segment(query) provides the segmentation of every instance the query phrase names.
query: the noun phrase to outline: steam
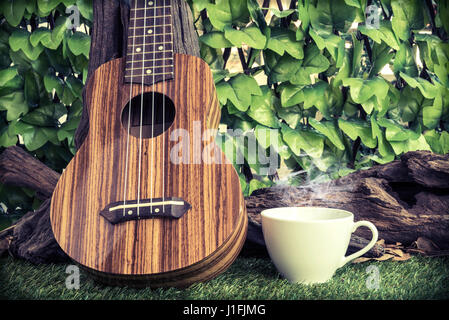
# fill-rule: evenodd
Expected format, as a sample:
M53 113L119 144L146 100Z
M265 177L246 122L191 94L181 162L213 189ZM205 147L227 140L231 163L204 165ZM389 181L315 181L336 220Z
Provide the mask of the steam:
M341 198L346 196L345 194L354 190L354 184L351 179L335 180L330 179L329 172L320 174L312 178L309 171L304 170L294 172L290 172L276 181L274 186L271 188L279 188L283 190L278 194L282 194L281 203L286 206L320 206L333 207L333 204L337 203L341 203ZM299 184L293 187L290 185L293 180L299 181Z

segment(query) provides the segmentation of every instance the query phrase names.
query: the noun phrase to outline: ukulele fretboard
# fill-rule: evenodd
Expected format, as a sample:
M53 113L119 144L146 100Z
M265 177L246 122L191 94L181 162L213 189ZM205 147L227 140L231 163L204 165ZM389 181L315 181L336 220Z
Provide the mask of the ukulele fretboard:
M171 0L132 0L131 5L128 33L127 53L125 71L125 82L130 83L151 85L158 82L173 79L174 66L173 53L173 35L172 12Z

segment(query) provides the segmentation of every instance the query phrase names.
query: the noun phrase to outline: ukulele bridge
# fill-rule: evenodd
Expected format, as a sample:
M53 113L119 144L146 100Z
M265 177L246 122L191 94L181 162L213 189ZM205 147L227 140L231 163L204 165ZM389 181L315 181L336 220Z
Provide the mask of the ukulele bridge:
M171 197L161 198L140 200L124 201L112 203L106 206L99 214L112 224L116 224L134 220L160 218L177 219L182 217L187 211L191 209L191 205L187 202L180 198Z

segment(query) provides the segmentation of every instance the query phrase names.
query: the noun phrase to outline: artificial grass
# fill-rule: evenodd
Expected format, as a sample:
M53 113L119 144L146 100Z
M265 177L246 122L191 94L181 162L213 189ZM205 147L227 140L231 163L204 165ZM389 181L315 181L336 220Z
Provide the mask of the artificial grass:
M281 277L269 259L249 257L239 257L227 271L216 278L205 283L195 284L185 289L169 288L149 289L151 288L139 289L104 286L93 281L81 270L80 290L68 290L65 285L67 264L34 265L24 261L15 260L10 257L0 259L0 297L4 299L66 299L71 300L108 299L155 300L159 299L206 300L234 299L238 300L269 299L301 300L328 299L390 299L449 299L449 257L429 258L415 256L406 262L387 261L381 262L376 261L359 264L350 264L340 269L328 283L309 286L290 283ZM366 283L371 274L366 269L372 265L378 267L380 279L378 289L369 289Z

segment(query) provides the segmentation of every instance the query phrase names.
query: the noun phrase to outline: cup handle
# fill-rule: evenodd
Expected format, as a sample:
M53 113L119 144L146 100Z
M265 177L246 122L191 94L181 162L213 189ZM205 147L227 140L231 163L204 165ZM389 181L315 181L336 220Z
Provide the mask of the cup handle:
M344 266L347 263L352 260L361 256L367 252L374 246L378 239L378 231L374 224L368 221L359 221L354 224L353 228L352 233L356 231L356 229L362 226L368 227L371 231L373 235L372 239L367 246L360 250L346 257L343 257L342 261L339 266L340 267Z

